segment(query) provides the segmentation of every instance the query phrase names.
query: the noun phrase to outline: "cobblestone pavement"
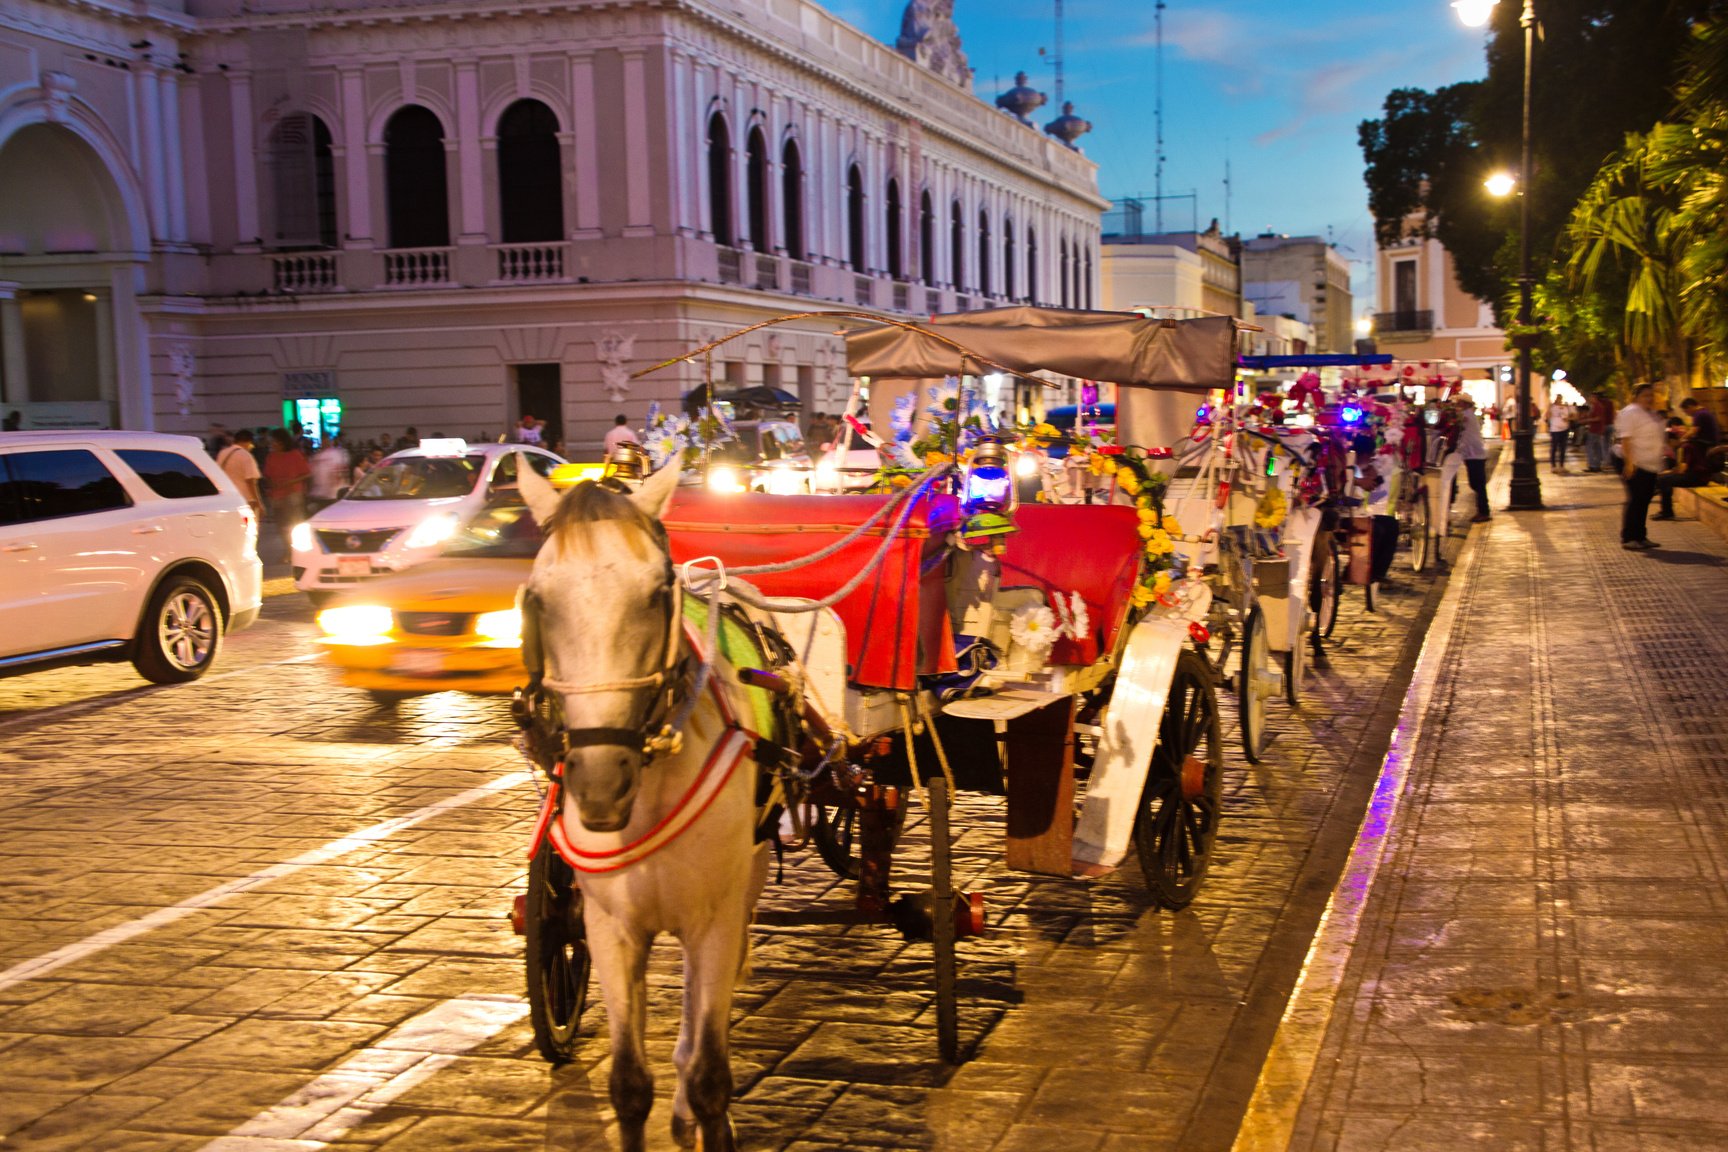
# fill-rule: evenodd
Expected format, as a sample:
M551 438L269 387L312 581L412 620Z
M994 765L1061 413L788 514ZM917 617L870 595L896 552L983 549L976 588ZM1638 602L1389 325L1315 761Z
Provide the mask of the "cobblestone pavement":
M1624 552L1617 541L1621 489L1613 477L1543 475L1545 512L1498 515L1459 567L1437 618L1403 725L1414 738L1394 756L1302 990L1295 1000L1238 1148L1328 1149L1668 1150L1728 1148L1728 882L1728 546L1696 522L1653 523L1654 552Z
M606 1044L592 1039L576 1064L556 1071L535 1058L522 1008L520 947L503 916L522 881L524 844L536 797L510 749L503 703L444 694L382 709L311 661L310 614L291 596L270 600L261 624L231 638L219 670L197 685L150 689L121 668L66 670L0 682L0 1146L13 1149L191 1150L600 1148L607 1145ZM745 1148L1123 1149L1227 1147L1375 774L1431 596L1429 576L1390 588L1373 616L1352 589L1330 651L1298 712L1274 707L1275 743L1266 762L1250 771L1230 746L1226 822L1216 868L1193 908L1178 915L1152 910L1135 871L1092 884L1009 875L1002 867L1000 801L968 795L956 815L960 881L989 896L992 933L962 947L962 1028L974 1059L954 1070L936 1061L928 950L877 928L781 927L759 930L734 1029L738 1124ZM652 970L651 1053L661 1074L652 1138L665 1147L678 961L662 946ZM764 906L782 912L842 904L849 897L813 857L793 856ZM928 854L917 807L901 874L910 883Z

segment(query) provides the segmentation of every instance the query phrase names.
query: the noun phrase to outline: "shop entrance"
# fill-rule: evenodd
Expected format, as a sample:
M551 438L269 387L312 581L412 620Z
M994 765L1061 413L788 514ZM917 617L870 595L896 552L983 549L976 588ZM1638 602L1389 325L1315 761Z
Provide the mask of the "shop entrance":
M558 363L532 363L512 365L516 388L515 423L519 424L522 415L529 414L544 422L541 445L552 450L563 442L561 368Z

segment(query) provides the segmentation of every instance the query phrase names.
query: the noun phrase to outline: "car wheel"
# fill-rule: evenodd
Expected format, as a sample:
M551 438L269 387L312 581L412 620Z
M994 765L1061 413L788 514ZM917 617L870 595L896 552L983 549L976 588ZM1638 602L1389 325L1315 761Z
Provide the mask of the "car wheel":
M156 589L143 616L135 642L134 665L143 678L159 684L182 683L200 678L213 664L222 644L224 622L214 596L204 584L188 576L172 576Z

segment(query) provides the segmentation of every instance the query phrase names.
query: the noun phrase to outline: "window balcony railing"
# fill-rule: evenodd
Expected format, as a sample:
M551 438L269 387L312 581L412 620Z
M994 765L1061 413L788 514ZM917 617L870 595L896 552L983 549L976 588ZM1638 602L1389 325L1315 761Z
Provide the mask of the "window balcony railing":
M563 242L504 244L491 246L497 257L497 277L499 281L509 283L536 283L557 282L565 279L565 262L567 245Z
M807 296L812 294L812 267L809 263L794 260L791 264L791 290L794 294Z
M737 249L721 245L718 249L718 273L720 282L724 284L739 285L743 284L742 259L742 252Z
M452 249L447 247L404 249L387 250L383 252L386 285L392 287L417 287L446 286L451 284L450 267Z
M300 294L336 291L340 288L336 255L332 253L301 253L270 256L274 292L290 294Z
M854 300L856 304L868 307L873 307L875 303L875 282L872 277L860 275L854 275L853 280Z
M1375 332L1383 333L1431 332L1433 328L1433 314L1431 310L1404 310L1399 311L1376 313L1374 319Z
M755 256L755 270L754 283L757 290L777 292L781 290L781 260L775 255L758 252Z

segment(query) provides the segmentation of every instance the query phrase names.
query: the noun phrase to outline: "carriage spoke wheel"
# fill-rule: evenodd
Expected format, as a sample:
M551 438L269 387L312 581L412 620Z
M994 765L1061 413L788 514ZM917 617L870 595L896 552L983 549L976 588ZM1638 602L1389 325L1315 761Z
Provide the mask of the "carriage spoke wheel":
M1240 666L1234 682L1237 698L1240 735L1245 757L1252 763L1259 763L1268 743L1266 731L1266 701L1278 690L1275 676L1270 673L1270 655L1264 615L1257 605L1246 618L1242 639Z
M527 984L532 1028L537 1049L545 1059L557 1065L573 1059L587 994L591 962L582 915L582 896L573 871L548 842L543 842L530 863L525 915Z
M1307 669L1307 638L1303 637L1283 654L1284 670L1284 685L1286 702L1292 707L1299 707Z
M811 838L821 859L841 879L858 880L861 870L860 811L854 805L814 805L814 818L811 824ZM893 840L897 843L906 817L906 807L904 803L892 810L891 828Z
M1430 527L1428 493L1425 487L1418 489L1411 513L1411 549L1410 558L1412 571L1421 572L1427 568L1431 556L1434 543Z
M1312 636L1316 651L1323 649L1323 640L1330 638L1336 625L1338 614L1338 597L1342 563L1334 536L1328 533L1318 539L1324 543L1317 543L1317 553L1310 566L1310 605L1313 615Z
M1216 695L1208 668L1198 653L1183 651L1178 660L1135 827L1136 847L1147 885L1160 905L1173 910L1184 908L1193 900L1212 860L1221 808L1222 780L1222 738Z

